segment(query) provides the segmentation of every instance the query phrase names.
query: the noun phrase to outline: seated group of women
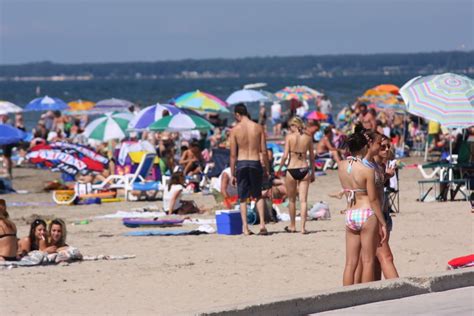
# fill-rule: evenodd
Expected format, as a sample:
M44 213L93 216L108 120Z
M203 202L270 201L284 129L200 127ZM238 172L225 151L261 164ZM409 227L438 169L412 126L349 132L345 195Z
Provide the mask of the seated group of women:
M60 219L55 219L51 221L49 225L42 219L38 218L32 222L28 236L20 239L17 238L17 231L16 226L11 220L7 211L5 200L0 199L0 261L16 261L27 255L30 251L37 250L43 251L49 253L55 253L67 248L66 239L67 232L65 222Z

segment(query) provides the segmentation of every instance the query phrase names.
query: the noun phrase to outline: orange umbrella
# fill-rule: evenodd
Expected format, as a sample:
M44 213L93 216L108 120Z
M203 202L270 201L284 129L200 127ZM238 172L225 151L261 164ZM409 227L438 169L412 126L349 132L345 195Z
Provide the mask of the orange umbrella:
M306 119L317 120L325 120L327 119L327 115L321 112L315 111L314 111L310 113L306 116Z
M381 92L386 94L387 93L398 95L399 93L399 87L395 86L397 85L389 84L382 84L373 88L373 90Z
M94 107L95 103L90 101L81 100L77 100L75 101L69 102L68 105L70 107L70 111L86 111L91 109Z

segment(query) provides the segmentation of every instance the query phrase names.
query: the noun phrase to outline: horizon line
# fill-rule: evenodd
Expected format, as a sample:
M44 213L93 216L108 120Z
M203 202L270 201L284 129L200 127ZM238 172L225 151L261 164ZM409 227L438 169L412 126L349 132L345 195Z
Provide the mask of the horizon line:
M33 61L20 63L0 64L0 67L9 66L7 67L18 66L22 66L36 64L42 64L47 63L55 65L73 65L96 64L116 64L139 63L171 63L187 61L198 61L221 60L236 60L255 59L278 58L293 58L316 57L333 57L356 56L388 55L405 55L428 54L451 53L474 53L474 49L472 50L448 50L430 51L408 52L390 52L368 53L352 53L330 54L313 54L291 55L271 55L261 56L257 55L253 56L237 57L219 57L197 58L168 59L149 61L116 61L108 62L110 61L80 62L58 62L46 60L40 61Z

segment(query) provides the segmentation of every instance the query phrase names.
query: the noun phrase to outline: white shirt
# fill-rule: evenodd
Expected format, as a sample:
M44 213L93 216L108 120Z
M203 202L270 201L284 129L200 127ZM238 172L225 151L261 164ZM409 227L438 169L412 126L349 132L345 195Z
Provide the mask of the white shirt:
M175 203L173 207L173 211L178 209L182 206L181 199L182 191L184 188L182 185L178 184L172 184L170 190L168 185L165 185L164 191L163 194L163 207L166 212L169 211L170 207L170 203L172 199L176 192L180 192L177 197L175 201Z
M271 115L272 119L280 119L281 115L281 105L278 103L273 103L271 107Z
M218 190L216 191L221 192L222 178L224 174L227 174L231 179L231 168L229 167L225 169L224 169L218 178L218 179L214 184L213 189ZM229 196L233 196L237 195L237 187L232 185L229 180L229 184L227 187L227 193Z
M324 114L331 114L332 108L332 104L330 100L329 99L327 100L321 100L319 105L320 107L320 111Z

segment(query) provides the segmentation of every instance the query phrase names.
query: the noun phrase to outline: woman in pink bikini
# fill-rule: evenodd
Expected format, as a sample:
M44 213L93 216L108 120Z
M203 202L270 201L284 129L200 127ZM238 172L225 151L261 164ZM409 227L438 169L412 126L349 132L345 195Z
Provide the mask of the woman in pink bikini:
M354 134L348 137L346 143L352 156L346 160L340 162L338 170L339 179L345 195L347 199L348 207L345 218L346 228L346 260L343 278L343 285L349 285L354 284L355 272L359 262L359 256L362 262L362 282L369 282L374 280L374 265L379 231L381 236L380 242L384 243L387 233L386 223L382 213L381 206L375 184L375 171L363 164L363 158L367 152L367 147L369 143L374 150L380 148L381 137L377 134L373 141L365 135L362 126L357 126Z

